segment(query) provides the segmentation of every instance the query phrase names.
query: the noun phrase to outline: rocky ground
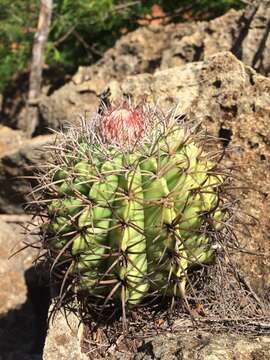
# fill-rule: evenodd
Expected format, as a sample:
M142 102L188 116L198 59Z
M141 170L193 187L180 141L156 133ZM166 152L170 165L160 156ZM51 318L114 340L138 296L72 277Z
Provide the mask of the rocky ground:
M270 1L262 0L257 7L250 7L243 11L230 11L222 17L209 22L143 27L123 37L105 55L96 65L79 69L72 81L50 95L44 94L39 104L41 133L45 132L46 126L57 128L67 121L75 121L80 114L89 115L97 107L100 93L109 88L111 101L117 101L130 96L135 102L144 99L152 103L158 102L164 110L178 104L179 113L202 122L202 126L211 134L220 138L220 147L231 148L223 161L228 165L237 166L240 170L240 184L252 186L252 191L240 189L238 195L242 202L242 208L248 211L256 220L250 228L250 234L239 234L240 244L261 255L251 256L243 253L239 255L237 261L252 287L260 296L265 303L269 303L270 285L269 271L270 245L270 134L269 126L270 110L270 81L268 77L270 70L270 40L269 33ZM34 179L22 179L21 176L33 176L33 166L46 159L46 145L54 142L54 135L46 134L27 139L24 132L26 126L22 111L16 122L17 130L6 126L0 127L0 290L0 360L40 359L46 332L45 319L47 315L49 290L39 278L32 263L36 253L29 249L8 261L8 257L19 241L25 240L21 226L26 221L22 204L27 201L30 188L35 184ZM204 360L229 359L252 360L269 359L270 348L269 337L248 338L244 336L214 335L203 332L188 334L177 331L173 334L167 334L146 340L136 354L116 354L114 359L197 359ZM73 319L70 329L65 324L62 316L51 325L44 351L44 360L86 358L79 348L77 322ZM12 117L17 111L15 102L13 106L2 110Z
M183 332L178 330L150 337L141 342L135 353L131 350L120 351L112 347L111 352L105 359L110 360L217 360L270 360L270 336L258 336L254 337L246 335L238 335L225 333L215 334L205 331ZM81 336L75 336L78 332L78 322L72 317L70 317L70 326L66 327L66 322L63 316L58 316L53 331L53 336L49 333L46 342L44 352L44 360L50 360L54 359L63 360L76 360L99 359L93 355L90 347L84 350L80 347L81 341Z

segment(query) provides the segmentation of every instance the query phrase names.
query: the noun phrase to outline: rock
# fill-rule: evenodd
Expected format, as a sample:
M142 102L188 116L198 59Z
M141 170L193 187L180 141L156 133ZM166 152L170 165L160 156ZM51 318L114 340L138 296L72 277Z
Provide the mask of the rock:
M22 145L25 140L25 137L22 131L14 130L8 127L4 126L0 126L0 152L1 156L5 156L4 155L17 149Z
M73 122L81 116L89 116L97 107L99 103L98 96L103 92L107 85L107 83L113 79L122 80L128 75L143 73L147 72L152 73L159 67L163 50L168 47L176 29L178 38L192 33L196 27L195 23L189 24L179 24L175 25L142 27L124 36L116 43L114 47L106 52L101 60L89 67L80 67L78 71L70 82L55 92L50 96L42 96L39 107L44 127L58 128L66 122Z
M154 25L147 27L142 27L124 36L116 42L115 46L106 52L101 60L92 66L86 67L80 67L77 73L72 79L73 83L77 85L81 91L92 89L97 95L101 93L111 79L116 79L121 81L128 75L136 75L140 73L152 73L159 67L162 53L170 44L176 30L178 38L191 34L196 28L195 23L187 23L185 24L172 24L165 26Z
M28 196L31 190L31 186L35 185L35 180L27 178L23 179L22 177L33 177L33 173L37 164L39 164L46 159L46 152L45 147L53 142L56 136L52 135L46 135L23 141L20 132L5 128L2 128L3 140L1 140L1 129L0 132L0 150L3 149L0 153L0 212L5 213L24 213L23 206L30 199ZM7 146L1 147L1 142L5 144L8 142Z
M20 130L24 132L25 136L29 138L36 135L37 132L38 134L38 126L40 121L39 110L37 106L30 105L26 104L23 108L18 117L18 121L17 126Z
M270 40L269 34L270 0L256 1L244 10L238 11L232 9L224 15L208 22L197 22L177 24L171 24L164 26L158 25L140 28L135 31L124 36L117 42L113 48L107 51L102 59L92 66L80 67L70 82L49 96L41 96L39 107L43 127L59 128L66 122L74 122L80 116L85 116L91 118L91 113L96 110L99 102L99 96L107 87L108 82L117 81L123 81L127 76L145 73L152 74L156 71L163 70L191 62L206 60L216 53L223 51L230 51L247 65L251 66L264 75L268 75L270 71Z
M1 286L0 301L0 315L14 308L19 304L23 304L26 300L26 286L24 276L24 271L31 267L33 259L32 251L29 249L20 256L9 259L9 256L22 245L23 235L20 233L24 230L19 224L9 224L0 220L1 231L0 234L0 256L1 262L0 271L1 275L0 277L1 281L0 288Z
M151 339L143 341L144 343L135 355L120 354L119 352L113 359L118 360L175 360L179 359L184 360L194 359L207 360L251 360L270 359L270 337L258 337L254 339L239 335L237 336L225 334L212 335L214 334L196 332L189 334L166 334L162 336L157 336Z
M67 319L62 313L58 312L55 317L53 322L51 322L50 326L46 340L43 355L43 360L50 360L54 359L61 360L86 360L89 358L81 352L80 339L80 328L79 322L75 315L71 313L67 314Z
M160 69L165 69L185 64L188 62L200 61L220 51L230 51L239 31L239 27L238 23L243 12L232 9L224 15L208 22L198 23L194 32L183 37L178 38L177 34L173 37L169 48L164 51L162 55L161 65Z
M173 38L168 49L163 52L161 64L161 69L164 69L190 62L206 59L216 53L222 51L230 51L247 65L251 66L257 71L266 76L270 73L270 43L269 30L270 4L270 0L263 0L254 2L243 11L239 11L231 10L223 16L202 24L199 23L195 32L190 35L178 38L177 36Z
M62 128L66 123L76 123L79 119L81 115L87 118L91 118L92 112L96 110L98 106L99 102L98 96L92 89L81 91L78 88L73 82L70 82L58 90L51 96L43 96L39 104L39 107L45 127L56 129Z
M25 245L23 241L27 242L34 241L34 237L29 235L23 235L23 229L21 225L25 222L25 216L16 215L6 216L0 215L0 286L1 290L0 295L0 360L16 360L20 359L31 360L36 360L41 359L42 350L46 328L46 321L48 309L49 293L47 286L41 285L38 274L33 266L33 262L37 256L37 251L29 247L12 258L8 258Z
M97 357L97 355L91 356L92 350L89 344L84 346L84 352L80 351L80 346L82 339L78 334L83 333L82 328L77 319L72 315L68 318L69 322L69 327L63 314L58 313L53 325L50 329L45 344L43 356L43 360L50 360L56 358L62 360L96 359L100 358L115 360L175 360L179 359L184 360L194 359L207 360L266 360L270 360L270 337L266 336L257 336L253 337L245 335L215 334L197 330L189 332L169 332L147 338L144 340L135 352L129 351L112 351L108 357Z

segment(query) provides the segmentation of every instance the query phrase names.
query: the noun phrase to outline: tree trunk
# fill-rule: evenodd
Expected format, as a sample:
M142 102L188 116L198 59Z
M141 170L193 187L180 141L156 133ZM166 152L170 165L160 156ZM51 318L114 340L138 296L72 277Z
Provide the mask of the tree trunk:
M32 54L32 58L29 82L29 86L28 101L24 114L21 114L19 121L19 128L24 131L25 131L28 136L31 136L34 132L38 125L38 103L41 91L42 74L42 70L44 65L44 52L46 45L48 37L51 20L52 10L53 4L53 0L40 0L40 9L37 30L35 34L33 47Z

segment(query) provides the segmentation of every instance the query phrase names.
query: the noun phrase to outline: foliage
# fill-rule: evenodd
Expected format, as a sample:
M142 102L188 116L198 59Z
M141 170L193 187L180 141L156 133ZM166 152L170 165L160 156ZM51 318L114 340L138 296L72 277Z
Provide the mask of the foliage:
M25 70L30 57L33 37L38 16L38 0L26 0L22 1L18 0L11 2L8 0L0 0L0 7L1 9L0 18L0 91L1 91L14 74L21 72Z
M57 68L59 76L69 73L73 73L79 65L89 64L98 59L107 48L111 46L120 35L122 29L131 30L137 27L139 18L151 13L151 9L154 4L158 5L170 16L173 21L182 21L185 17L185 9L188 8L189 17L212 17L223 13L231 7L241 7L241 0L206 0L196 1L184 0L180 1L174 0L153 0L145 1L115 0L54 0L53 16L46 53L46 65L51 69ZM0 67L0 92L14 76L23 71L27 71L31 57L31 49L39 11L39 0L15 0L11 2L7 0L0 0L1 13L0 18L0 56L1 60Z

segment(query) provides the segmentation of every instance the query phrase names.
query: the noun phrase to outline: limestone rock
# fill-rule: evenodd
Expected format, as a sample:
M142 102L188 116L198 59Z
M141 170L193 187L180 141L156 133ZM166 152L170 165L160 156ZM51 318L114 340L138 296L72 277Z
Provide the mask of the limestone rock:
M88 67L80 67L78 71L70 82L55 92L50 96L43 96L39 106L41 115L45 126L53 128L58 128L66 122L74 122L80 115L88 117L96 110L99 102L98 96L103 92L107 85L107 83L113 79L122 80L128 75L134 75L147 72L152 73L159 67L163 50L168 47L175 31L177 29L178 38L192 33L197 25L193 24L180 24L176 25L172 24L165 27L158 26L142 27L124 36L117 42L113 48L108 50L100 61L93 65Z
M46 135L37 137L30 140L21 140L20 133L13 130L8 130L2 129L5 135L11 133L10 144L1 148L1 143L8 140L1 140L1 129L0 132L0 150L3 149L0 153L0 212L5 213L23 213L23 209L22 205L26 203L29 199L28 195L31 190L31 186L35 184L34 180L26 177L33 176L36 164L39 164L46 159L46 146L54 141L55 137L54 135Z
M115 46L104 54L103 58L94 65L86 67L81 67L70 82L49 96L42 96L39 107L43 125L48 127L57 128L67 122L73 122L81 116L90 117L91 113L97 108L99 101L99 96L107 87L108 82L117 81L123 81L127 76L145 73L152 74L157 71L166 69L192 62L206 60L217 52L230 51L239 59L263 75L268 75L270 71L270 39L269 34L270 0L263 0L254 2L244 10L239 11L231 10L224 15L208 22L197 22L177 24L171 24L164 26L157 25L148 27L142 27L133 32L126 35L116 42Z
M187 334L167 334L162 336L158 336L152 339L146 340L136 354L116 354L114 358L116 360L179 360L177 359L186 360L194 359L205 360L232 360L236 359L243 360L258 360L262 359L266 360L270 359L270 339L267 337L258 337L254 339L248 337L222 334L215 335L206 333L197 333Z
M31 235L27 236L23 235L23 229L21 225L25 222L25 216L17 215L0 215L0 290L0 360L41 360L41 356L46 328L46 321L49 297L48 288L40 285L36 269L33 265L33 261L37 256L37 250L29 248L11 258L8 258L26 244L22 241L29 242L35 240Z
M50 96L42 96L39 106L43 121L46 127L55 129L62 128L67 123L76 123L80 118L82 116L89 118L94 110L98 107L99 100L95 91L89 87L88 89L80 90L73 82L69 82Z
M168 49L164 50L161 63L161 69L168 68L186 63L205 59L214 54L221 51L230 51L247 65L251 66L257 71L264 75L270 74L270 43L269 30L270 4L270 0L263 0L261 1L255 1L243 11L239 11L231 10L223 16L202 24L198 24L195 32L180 38L174 37L172 40Z
M33 258L31 251L25 251L22 255L24 256L14 257L9 260L9 256L20 247L23 237L20 233L24 230L17 224L11 225L0 220L1 231L0 234L0 257L1 261L0 272L1 285L0 302L0 315L14 308L19 304L23 304L26 300L26 286L23 274L26 269L31 267Z
M128 75L136 75L140 73L152 73L160 66L161 55L164 50L170 46L171 40L175 35L176 30L178 39L190 34L196 30L196 23L186 23L184 24L171 24L164 26L152 25L148 27L142 27L124 36L116 42L115 46L106 52L101 60L92 66L86 67L80 67L77 73L73 78L73 82L80 87L82 91L90 88L98 94L103 90L109 80L113 78L121 81Z
M201 331L181 332L173 331L145 339L134 353L128 350L122 351L116 350L111 352L105 359L110 360L191 360L195 359L204 360L233 360L237 359L242 360L270 360L270 337L266 336L257 336L255 337L231 334L214 334ZM48 333L43 354L43 360L50 360L54 359L65 360L71 360L102 359L103 357L91 356L91 348L90 346L82 352L80 346L82 339L79 335L82 330L78 320L72 315L69 316L69 325L67 325L66 320L63 314L58 313L54 323Z
M163 52L161 63L161 69L165 69L181 65L190 62L199 61L221 51L230 51L237 35L239 31L239 26L238 22L243 12L232 9L224 15L208 22L198 23L195 31L191 34L180 38L175 35L171 42L170 47Z
M0 126L0 152L1 156L3 156L8 153L12 151L13 151L21 146L25 140L25 138L23 132L16 130L14 130L8 127L4 126Z
M87 356L81 352L80 341L80 330L81 328L78 320L73 313L66 314L67 318L59 311L54 318L53 322L51 322L46 340L43 355L43 360L51 360L55 359L60 360L87 360Z

